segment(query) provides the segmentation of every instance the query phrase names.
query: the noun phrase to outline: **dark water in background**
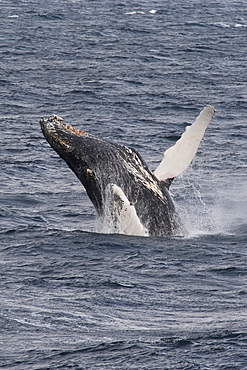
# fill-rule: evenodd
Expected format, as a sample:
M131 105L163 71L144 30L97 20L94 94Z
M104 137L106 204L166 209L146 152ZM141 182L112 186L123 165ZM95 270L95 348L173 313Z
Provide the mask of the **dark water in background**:
M1 139L0 232L1 249L0 270L0 368L12 369L243 369L247 368L247 298L246 205L247 75L246 71L247 49L247 5L241 1L141 1L33 1L0 1L0 8L0 93ZM188 230L187 238L145 238L95 233L94 211L82 187L74 175L49 147L42 136L38 123L40 118L56 113L69 123L101 137L131 146L138 150L153 170L160 162L163 151L177 140L187 124L191 123L205 104L213 104L217 111L192 166L174 182L171 191Z

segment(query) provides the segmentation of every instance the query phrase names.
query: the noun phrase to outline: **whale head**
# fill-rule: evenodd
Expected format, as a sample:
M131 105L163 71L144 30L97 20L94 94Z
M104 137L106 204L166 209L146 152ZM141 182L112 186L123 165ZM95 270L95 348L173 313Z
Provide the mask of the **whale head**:
M53 115L48 118L41 120L40 123L43 134L50 145L68 165L84 186L98 214L102 214L103 209L102 191L94 169L98 167L93 165L97 160L97 154L94 150L96 144L99 140L95 137L73 127L73 126L66 124L62 118L56 115Z

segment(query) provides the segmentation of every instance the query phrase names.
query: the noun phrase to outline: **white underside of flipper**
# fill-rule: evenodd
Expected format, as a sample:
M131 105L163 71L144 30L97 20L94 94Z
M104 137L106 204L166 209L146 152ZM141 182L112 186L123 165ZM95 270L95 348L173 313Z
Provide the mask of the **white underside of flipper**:
M163 180L176 177L184 171L189 166L193 159L198 149L200 143L204 135L205 131L207 127L214 115L215 111L213 107L208 105L204 108L191 126L187 126L185 131L175 145L166 150L164 154L164 158L154 172L154 174L159 180Z
M106 190L106 195L104 216L103 221L103 232L112 233L118 233L122 234L144 236L148 236L148 231L142 224L139 219L134 205L130 203L123 191L120 187L115 184L109 184Z

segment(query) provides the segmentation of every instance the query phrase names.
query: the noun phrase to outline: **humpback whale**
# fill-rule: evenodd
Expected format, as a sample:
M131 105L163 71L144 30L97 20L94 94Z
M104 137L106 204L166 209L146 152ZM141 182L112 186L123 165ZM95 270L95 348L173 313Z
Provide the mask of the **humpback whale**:
M157 236L181 235L183 228L182 223L177 213L169 191L170 185L175 177L182 173L191 163L207 128L215 112L214 108L208 105L201 112L193 124L187 127L179 140L170 148L165 151L163 159L153 173L139 154L134 149L99 138L65 123L59 116L53 115L40 121L41 128L46 139L50 145L68 165L78 178L84 187L100 218L106 230L113 233L121 233L130 235Z

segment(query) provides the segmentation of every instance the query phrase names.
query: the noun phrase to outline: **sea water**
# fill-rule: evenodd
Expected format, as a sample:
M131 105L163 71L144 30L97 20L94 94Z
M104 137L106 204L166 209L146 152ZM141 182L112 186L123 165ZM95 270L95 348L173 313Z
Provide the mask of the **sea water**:
M0 69L1 123L0 221L0 310L1 332L0 368L12 369L247 369L247 279L246 156L247 76L246 69L247 5L241 1L125 1L45 0L44 1L1 1ZM197 155L189 169L172 183L171 193L187 232L186 237L150 238L98 233L94 210L81 184L46 142L39 127L39 120L52 114L62 116L66 122L100 137L135 148L153 171L160 162L164 151L178 140L187 125L191 124L206 103L216 107L216 114L206 133Z

